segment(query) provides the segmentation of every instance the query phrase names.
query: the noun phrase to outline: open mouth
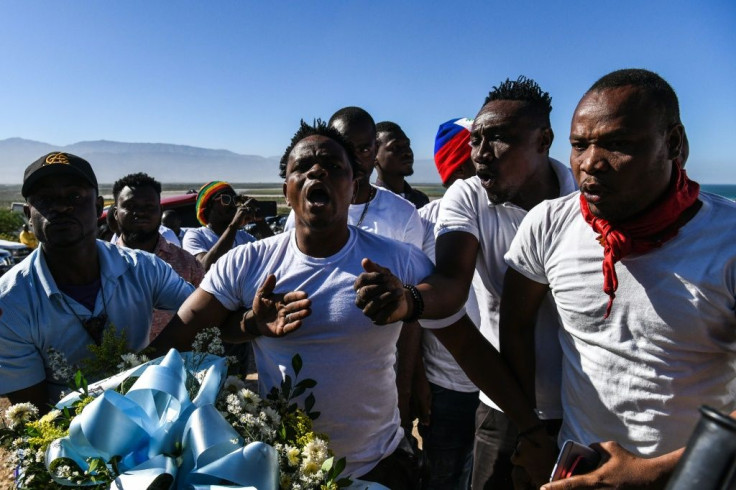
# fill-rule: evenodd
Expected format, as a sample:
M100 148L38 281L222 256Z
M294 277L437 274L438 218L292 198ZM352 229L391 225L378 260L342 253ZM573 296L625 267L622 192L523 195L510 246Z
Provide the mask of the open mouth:
M495 183L496 177L493 173L486 171L477 171L477 175L480 180L482 186L487 189L492 187Z
M598 203L602 198L605 193L604 187L596 183L583 183L580 188L581 192L586 200L590 203Z
M309 203L315 206L325 206L330 202L330 198L328 193L323 187L319 186L313 186L308 190L306 198Z

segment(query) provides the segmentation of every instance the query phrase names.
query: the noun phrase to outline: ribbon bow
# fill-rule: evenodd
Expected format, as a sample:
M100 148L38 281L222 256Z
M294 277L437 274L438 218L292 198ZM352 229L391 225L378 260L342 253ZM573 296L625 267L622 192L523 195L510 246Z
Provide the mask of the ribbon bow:
M244 441L213 405L226 376L225 359L208 354L197 376L203 376L197 395L191 401L187 389L188 373L184 359L178 351L172 349L165 356L99 383L103 387L116 386L128 376L140 376L127 393L122 395L108 388L71 421L68 436L55 440L45 453L47 470L60 458L70 458L85 471L89 469L87 458L102 458L107 462L114 456L121 457L118 467L120 474L110 486L111 490L160 488L168 483L168 488L203 490L208 489L276 490L279 483L278 455L274 448L264 443L254 442L244 447ZM53 477L61 485L77 486L73 481ZM59 405L67 405L71 401L68 396ZM177 448L183 451L176 457ZM191 360L192 353L184 353ZM224 480L232 485L221 485Z

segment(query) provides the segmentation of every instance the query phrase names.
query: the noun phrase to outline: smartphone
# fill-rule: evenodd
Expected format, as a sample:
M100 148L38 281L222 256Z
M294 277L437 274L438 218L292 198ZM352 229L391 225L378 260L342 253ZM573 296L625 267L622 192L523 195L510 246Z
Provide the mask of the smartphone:
M596 469L600 463L601 455L590 447L568 439L563 445L553 470L550 481L555 481L568 478L574 475L583 474L590 472Z
M255 205L256 211L256 216L263 217L276 216L277 212L277 201L256 201Z

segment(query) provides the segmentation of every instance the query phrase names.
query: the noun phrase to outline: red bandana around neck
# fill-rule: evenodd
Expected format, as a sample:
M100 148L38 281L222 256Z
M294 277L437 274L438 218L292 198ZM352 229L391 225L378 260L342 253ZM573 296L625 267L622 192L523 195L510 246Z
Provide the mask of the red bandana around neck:
M618 285L615 263L632 253L642 254L659 247L677 234L679 229L684 223L679 220L681 214L697 201L699 193L699 184L687 178L686 171L673 163L673 170L676 174L675 184L670 186L663 198L653 205L637 218L613 224L592 214L584 197L580 194L580 209L585 220L599 235L598 240L604 248L603 270L604 280L604 292L610 297L604 318L609 316Z

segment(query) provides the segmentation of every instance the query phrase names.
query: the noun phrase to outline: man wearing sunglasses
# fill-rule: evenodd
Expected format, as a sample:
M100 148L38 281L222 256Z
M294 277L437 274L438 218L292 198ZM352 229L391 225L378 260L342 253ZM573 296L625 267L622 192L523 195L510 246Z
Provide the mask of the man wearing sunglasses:
M199 191L196 203L196 217L203 226L187 231L182 244L183 248L197 258L203 266L206 271L223 255L236 246L256 241L256 238L243 230L243 226L255 218L252 208L238 203L238 196L230 184L222 181L213 181L204 185Z

